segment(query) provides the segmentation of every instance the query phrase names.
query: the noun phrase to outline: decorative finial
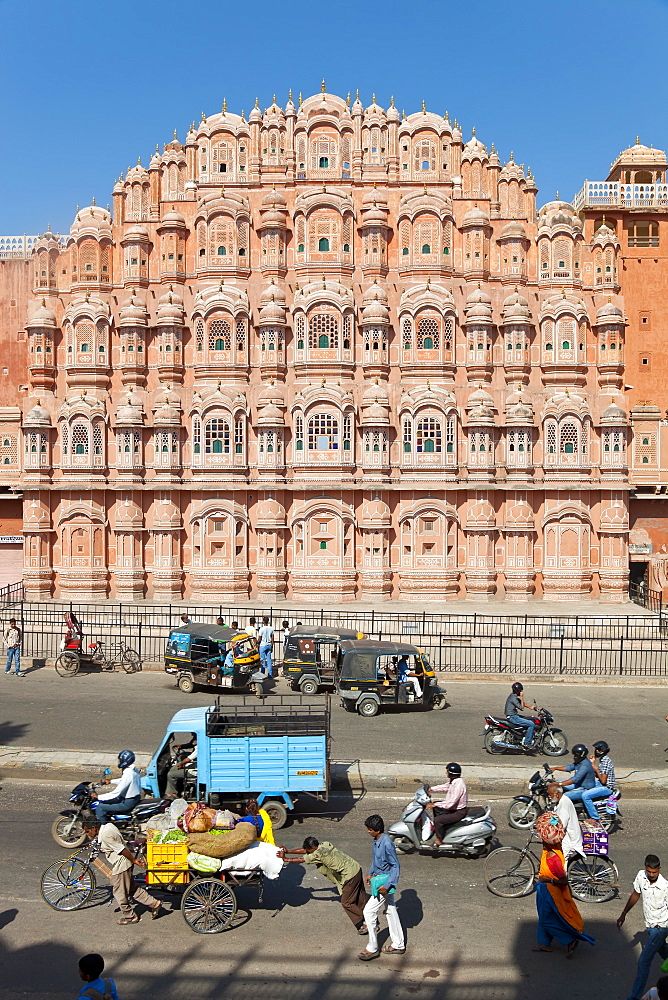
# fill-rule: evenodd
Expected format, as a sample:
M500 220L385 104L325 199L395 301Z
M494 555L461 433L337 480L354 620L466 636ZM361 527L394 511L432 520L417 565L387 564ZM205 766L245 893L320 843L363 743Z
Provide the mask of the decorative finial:
M155 153L158 154L159 154L159 145L157 142L155 148Z
M245 122L245 111L246 110L242 109L241 114L241 120Z
M254 108L259 109L259 98L257 97L256 96Z
M288 93L289 100L292 101L293 92L291 87Z
M323 182L323 193L326 193L327 189L326 186L326 182Z
M141 156L138 156L137 165L137 166L141 166Z
M356 90L356 101L359 101L360 97L359 93L359 89L357 87Z
M48 222L47 225L47 232L51 232L50 222Z
M42 298L41 304L42 308L44 308L46 307L45 298Z
M324 93L326 92L326 85L324 77L321 82L321 92Z
M402 120L406 120L406 114L404 109L402 109L401 116Z
M275 106L276 106L276 94L274 94L272 100L272 105Z
M394 102L394 98L395 97L391 96L390 101L390 107L394 108L395 107Z
M422 101L422 106L421 108L423 113L426 113L426 103L424 99Z
M303 99L301 91L298 96L298 103L299 107L301 107L303 103Z
M85 302L86 300L87 304L90 300L90 292L91 291L87 290L85 298Z
M372 95L372 105L375 105L376 103L376 95L374 92Z
M640 139L639 135L636 135L635 140L635 144L636 146L640 145Z
M222 292L223 288L223 281L222 278L219 284L219 292Z
M559 192L557 189L555 192L555 200L559 201Z
M449 112L447 109L445 112L444 118L445 122L449 124Z
M201 121L205 123L206 123L207 120L204 111L202 111L201 114Z
M326 381L325 376L322 377L322 381L321 384L323 388L326 384Z
M193 120L190 127L190 131L193 132L195 131L196 125L194 120Z
M476 136L476 127L474 126L472 126L472 138L475 138Z
M217 385L217 391L220 391L222 383L221 380L218 380Z
M92 197L91 202L91 206L95 207L96 203L95 197Z
M323 288L326 288L326 276L322 274Z
M173 132L173 139L174 141L178 141L178 136L177 129L174 129Z
M496 149L495 144L493 141L491 144L491 151L492 153L496 153ZM512 158L512 152L511 154L511 160Z
M350 92L348 92L346 100L346 105L349 109L351 102L351 96Z

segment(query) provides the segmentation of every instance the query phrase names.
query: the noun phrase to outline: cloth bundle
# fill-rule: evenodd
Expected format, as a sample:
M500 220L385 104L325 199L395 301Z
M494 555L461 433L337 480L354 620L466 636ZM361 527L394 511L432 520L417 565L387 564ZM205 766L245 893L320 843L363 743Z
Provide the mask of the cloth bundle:
M190 851L210 857L219 858L227 858L246 850L256 839L256 829L253 824L245 823L240 823L230 832L220 835L208 833L189 833L186 839Z
M188 866L204 873L211 873L222 870L241 871L248 871L261 870L266 877L272 880L278 878L284 863L277 853L277 848L273 845L258 842L253 844L246 850L233 856L222 859L210 857L191 851L188 856Z

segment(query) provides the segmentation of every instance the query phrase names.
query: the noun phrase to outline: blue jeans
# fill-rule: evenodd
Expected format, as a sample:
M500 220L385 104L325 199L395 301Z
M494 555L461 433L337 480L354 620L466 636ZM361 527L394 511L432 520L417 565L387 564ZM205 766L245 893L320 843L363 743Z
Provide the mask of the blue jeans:
M7 649L7 660L5 672L10 674L12 665L12 659L15 663L15 671L17 675L20 671L20 647L18 646Z
M524 745L527 746L531 744L533 737L535 728L535 724L531 721L519 715L508 716L508 720L512 723L527 729L524 739Z
M141 795L123 799L116 803L99 802L95 809L95 814L101 823L106 823L109 819L115 815L128 815L138 805L141 800Z
M593 819L598 819L599 815L596 807L594 801L602 798L607 799L612 793L611 789L597 781L596 786L592 789L582 791L581 799L585 806L588 816Z
M259 647L259 653L261 661L262 670L271 678L273 676L272 653L272 648L271 644L266 644Z
M644 993L654 957L658 953L662 959L668 958L668 947L666 940L668 933L668 928L660 927L649 927L648 936L638 960L637 973L628 1000L641 1000Z

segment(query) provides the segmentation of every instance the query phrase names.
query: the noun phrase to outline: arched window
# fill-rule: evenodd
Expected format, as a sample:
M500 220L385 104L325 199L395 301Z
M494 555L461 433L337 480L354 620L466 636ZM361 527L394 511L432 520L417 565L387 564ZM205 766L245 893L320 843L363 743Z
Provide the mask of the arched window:
M230 433L229 424L226 420L219 418L215 418L208 421L205 428L205 454L230 454Z
M72 453L75 455L89 455L89 428L87 424L79 423L75 423L72 427Z
M439 348L439 325L437 320L433 318L421 318L418 323L417 338L417 346L418 350L433 350Z
M301 414L296 414L294 421L295 447L296 451L303 451L304 441L303 422L303 418Z
M338 422L332 414L326 413L313 414L308 423L308 451L326 451L339 450L339 435Z
M219 246L217 250L217 255L220 256L225 256L227 255L227 251L225 247L223 246Z
M421 251L423 255L427 255L431 254L431 248L429 244L423 244L422 247Z
M329 158L324 156L323 157L319 157L319 168L321 169L325 169L329 168Z
M329 238L321 237L318 242L318 250L321 252L328 252L330 248Z
M440 453L442 450L441 427L440 421L433 417L426 417L419 420L417 424L416 443L416 453Z
M406 417L403 421L403 452L407 454L411 453L412 449L412 423L410 418Z
M221 319L217 319L210 322L209 327L209 351L227 351L231 349L231 330L228 322Z
M403 348L405 350L410 350L412 345L412 328L410 319L404 319L402 326Z
M577 454L577 449L578 435L577 426L572 422L564 422L560 428L560 451L564 454Z
M321 349L338 348L339 331L337 318L331 314L318 314L310 317L309 322L309 346L312 350L316 348Z
M301 315L297 317L296 325L297 341L297 350L303 350L305 345L304 339L305 327L305 317Z

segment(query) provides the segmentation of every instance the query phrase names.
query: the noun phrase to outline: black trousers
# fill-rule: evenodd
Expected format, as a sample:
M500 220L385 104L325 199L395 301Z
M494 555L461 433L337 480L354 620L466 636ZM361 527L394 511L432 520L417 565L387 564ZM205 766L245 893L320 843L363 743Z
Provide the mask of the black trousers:
M465 818L468 813L468 808L453 810L434 808L434 822L436 838L441 841L444 835L444 831L450 826L455 824Z

